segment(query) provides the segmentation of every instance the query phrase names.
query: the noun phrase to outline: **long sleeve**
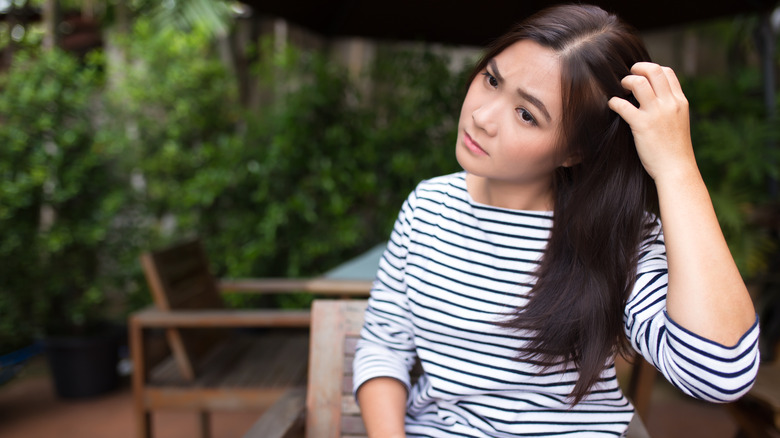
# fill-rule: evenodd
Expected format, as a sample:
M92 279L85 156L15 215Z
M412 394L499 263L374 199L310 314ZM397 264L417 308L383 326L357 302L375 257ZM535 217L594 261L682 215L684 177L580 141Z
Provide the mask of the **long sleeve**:
M412 319L409 314L409 305L406 293L405 268L414 210L415 195L413 192L403 205L400 213L395 223L386 249L381 259L365 316L365 321L357 347L355 359L353 363L355 392L367 380L378 377L392 377L402 382L409 392L410 386L409 372L415 361L416 355L412 329Z
M627 304L624 315L626 330L633 347L658 369L672 384L690 396L713 402L727 402L735 400L748 391L753 384L759 363L758 342L759 327L757 321L734 346L725 346L703 338L685 329L673 321L665 311L668 276L665 248L660 225L656 220L650 237L643 243L638 264L636 284Z

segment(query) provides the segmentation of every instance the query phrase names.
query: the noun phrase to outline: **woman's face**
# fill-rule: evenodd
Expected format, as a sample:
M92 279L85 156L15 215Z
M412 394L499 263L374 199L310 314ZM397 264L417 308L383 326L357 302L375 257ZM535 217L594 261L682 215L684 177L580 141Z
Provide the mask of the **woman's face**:
M553 172L557 167L569 164L565 156L557 149L562 115L560 60L553 51L529 40L523 40L514 44L489 61L485 69L476 76L470 86L463 104L459 122L456 155L459 163L468 173L482 178L489 184L495 182L521 190L527 189L534 193L550 193Z

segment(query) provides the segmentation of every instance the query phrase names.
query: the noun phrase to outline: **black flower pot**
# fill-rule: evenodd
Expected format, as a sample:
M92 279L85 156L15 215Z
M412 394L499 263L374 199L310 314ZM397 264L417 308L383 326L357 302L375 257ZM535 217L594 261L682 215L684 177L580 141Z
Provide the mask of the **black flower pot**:
M64 398L82 398L96 396L108 392L117 388L119 383L117 368L118 360L119 336L115 330L109 330L101 333L81 336L51 336L45 340L45 350L53 379L57 396Z

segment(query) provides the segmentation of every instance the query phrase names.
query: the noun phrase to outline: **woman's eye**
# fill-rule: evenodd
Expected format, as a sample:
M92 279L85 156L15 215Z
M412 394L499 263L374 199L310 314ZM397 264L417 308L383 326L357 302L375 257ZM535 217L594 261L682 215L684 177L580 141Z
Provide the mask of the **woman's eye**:
M491 74L486 71L482 73L487 79L488 84L492 87L495 88L498 86L498 82L496 78Z
M520 117L523 121L530 123L534 125L536 124L536 122L532 114L528 111L522 108L518 108L517 110Z

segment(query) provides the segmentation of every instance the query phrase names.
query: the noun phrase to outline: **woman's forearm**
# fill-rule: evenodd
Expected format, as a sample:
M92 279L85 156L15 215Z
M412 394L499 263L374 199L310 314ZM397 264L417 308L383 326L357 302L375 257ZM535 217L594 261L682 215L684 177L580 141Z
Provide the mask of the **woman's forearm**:
M405 386L397 380L389 377L382 377L369 380L360 386L357 393L358 401L369 438L405 438L404 424L407 394Z
M656 176L669 269L669 280L667 300L667 312L674 321L698 335L727 346L735 345L740 338L755 322L755 310L741 276L734 262L720 228L706 187L695 166L672 174L665 174Z

